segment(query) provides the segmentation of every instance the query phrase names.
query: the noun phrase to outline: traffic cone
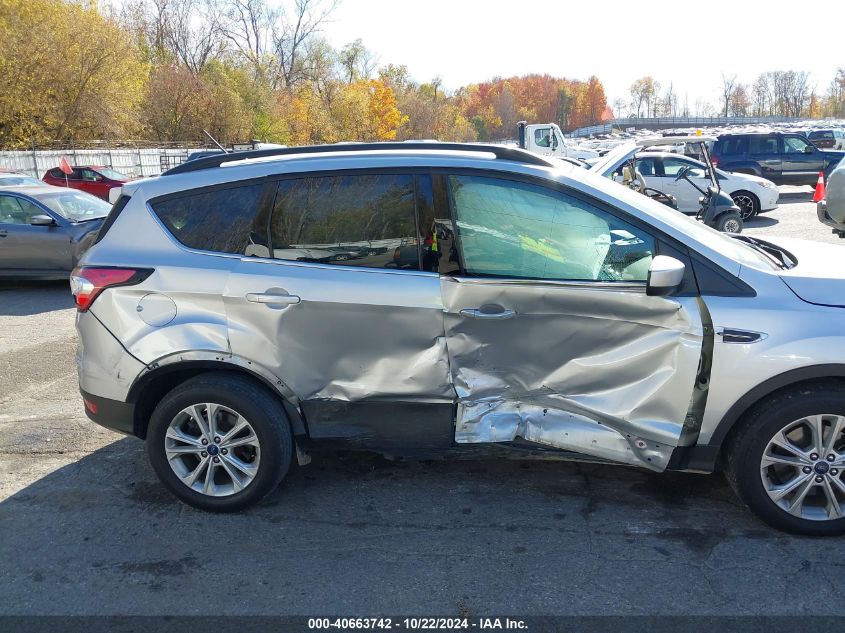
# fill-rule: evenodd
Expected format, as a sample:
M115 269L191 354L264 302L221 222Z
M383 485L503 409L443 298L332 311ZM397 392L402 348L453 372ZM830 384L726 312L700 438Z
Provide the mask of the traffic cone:
M812 200L815 204L816 203L822 200L826 197L826 192L824 178L824 172L820 172L818 178L817 183L814 194Z

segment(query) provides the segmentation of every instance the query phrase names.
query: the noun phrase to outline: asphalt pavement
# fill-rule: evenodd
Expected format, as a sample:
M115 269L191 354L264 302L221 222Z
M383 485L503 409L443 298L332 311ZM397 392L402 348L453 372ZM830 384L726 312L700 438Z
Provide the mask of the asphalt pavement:
M142 442L101 429L85 418L76 385L74 311L66 284L0 283L0 614L191 614L214 615L265 614L376 616L381 614L486 616L490 614L845 615L841 592L845 558L841 539L813 539L785 535L763 525L732 494L721 475L653 474L632 468L533 461L392 462L369 454L329 454L297 469L260 506L239 515L210 515L179 504L157 481L147 461ZM844 244L817 221L808 189L784 191L782 207L748 223L749 235L785 235Z

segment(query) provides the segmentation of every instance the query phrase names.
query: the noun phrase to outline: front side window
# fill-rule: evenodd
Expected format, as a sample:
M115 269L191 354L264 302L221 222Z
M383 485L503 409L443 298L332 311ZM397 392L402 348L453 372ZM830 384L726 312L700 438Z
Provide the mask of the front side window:
M688 177L695 178L700 178L705 177L705 170L695 163L678 159L673 157L663 158L663 166L665 176L675 178L681 170L686 167L692 168Z
M362 174L290 179L279 181L270 223L271 244L269 256L279 259L376 268L419 269L420 244L415 217L415 199L413 175Z
M807 150L805 149L812 146L807 141L798 137L791 137L784 137L784 153L789 154L802 154Z
M538 128L534 130L534 140L536 145L540 147L551 147L551 128Z
M191 248L222 253L253 254L247 251L252 232L265 233L266 224L262 227L257 217L262 190L262 184L256 184L187 194L152 202L151 206L157 216L178 241Z
M467 275L589 281L646 281L648 270L655 251L653 238L643 231L579 199L534 185L489 177L467 176L449 176L449 185L465 271Z
M0 195L0 224L9 224L28 225L31 221L31 217L45 214L40 208L26 200L12 196L4 195Z

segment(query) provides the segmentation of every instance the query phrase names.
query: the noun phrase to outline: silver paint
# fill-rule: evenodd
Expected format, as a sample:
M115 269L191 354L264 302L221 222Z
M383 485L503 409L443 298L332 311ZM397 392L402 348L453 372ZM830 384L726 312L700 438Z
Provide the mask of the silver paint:
M695 300L645 296L644 284L629 284L624 289L552 282L488 280L442 277L447 343L453 382L459 402L455 441L464 443L512 441L518 437L557 447L660 470L664 469L673 447L678 445L695 380L703 334ZM480 306L514 311L517 315L505 321L466 318L461 312ZM634 442L640 438L648 442L648 450L638 449Z

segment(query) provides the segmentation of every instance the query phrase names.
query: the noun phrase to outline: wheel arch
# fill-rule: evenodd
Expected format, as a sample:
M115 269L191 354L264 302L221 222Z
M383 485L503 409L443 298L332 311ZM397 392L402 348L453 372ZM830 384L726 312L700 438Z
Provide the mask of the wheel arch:
M834 381L839 384L845 389L845 364L824 364L791 370L775 376L761 383L742 396L730 407L717 426L710 438L709 445L719 446L720 452L724 447L731 434L746 415L765 399L781 392L798 388L802 386Z
M709 439L708 443L677 447L673 454L667 469L700 472L713 472L717 468L725 449L730 443L731 437L742 425L743 418L768 397L804 386L817 385L821 383L834 383L845 389L845 364L823 364L791 370L770 378L755 387L736 400L720 420Z
M166 394L179 385L196 376L204 374L225 372L245 376L264 387L281 402L289 418L294 436L307 436L307 426L298 406L298 401L288 391L280 381L274 381L258 372L216 354L216 359L200 358L167 362L159 361L149 366L147 371L140 375L132 385L127 395L127 402L134 405L134 435L145 440L150 417L156 406Z

